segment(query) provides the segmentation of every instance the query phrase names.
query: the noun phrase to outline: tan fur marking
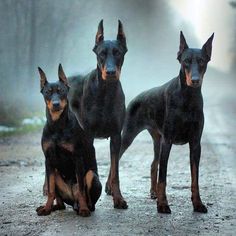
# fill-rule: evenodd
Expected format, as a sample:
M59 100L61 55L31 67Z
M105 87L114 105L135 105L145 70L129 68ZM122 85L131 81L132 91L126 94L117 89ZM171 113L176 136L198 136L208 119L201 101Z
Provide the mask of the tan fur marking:
M77 182L78 183L74 185L72 189L74 197L78 200L80 206L80 210L84 209L88 210L88 208L86 200L85 193L81 188L80 184L79 186L79 181L78 176L76 176Z
M102 74L102 79L105 80L107 79L106 69L105 65L101 70ZM120 72L121 72L119 68L116 66L116 70L115 79L118 80L119 80L120 76Z
M45 207L47 209L51 209L51 208L53 204L53 202L55 198L55 177L54 173L52 174L50 174L49 179L48 193L48 197Z
M47 149L53 144L51 141L45 141L44 143L43 141L42 147L44 152L48 150Z
M74 201L74 197L73 196L71 187L67 184L65 182L62 178L58 172L59 171L56 171L55 176L55 183L60 192L60 194L61 194L63 198L72 199L70 200Z
M101 69L102 75L102 79L105 80L106 80L106 67L105 66Z
M69 143L60 143L60 146L66 150L70 152L73 152L74 150L74 145Z
M188 86L192 86L191 75L192 77L191 72L188 72L185 68L186 83Z
M46 103L49 110L49 112L53 121L55 121L59 119L64 109L67 104L67 100L65 99L61 100L60 101L60 110L58 111L53 111L53 105L51 100L47 100Z
M50 100L46 100L46 103L49 110L52 110L53 106L52 101Z
M89 170L86 174L85 179L88 190L90 190L92 185L92 180L93 182L94 175L92 170Z

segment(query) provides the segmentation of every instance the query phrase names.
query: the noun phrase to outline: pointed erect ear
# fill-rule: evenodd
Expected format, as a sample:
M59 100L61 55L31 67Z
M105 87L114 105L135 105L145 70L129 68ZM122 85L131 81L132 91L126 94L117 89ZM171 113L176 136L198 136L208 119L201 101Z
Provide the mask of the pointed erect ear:
M119 19L118 22L118 27L117 40L121 42L121 43L124 47L125 48L125 52L127 52L126 37L123 29L123 25Z
M179 50L177 54L177 59L180 61L182 53L183 53L183 51L189 48L187 44L184 36L181 30L180 32L180 41Z
M39 67L38 66L38 70L40 75L40 90L42 91L43 88L46 84L47 82L48 84L46 76L43 70Z
M103 20L101 20L98 26L98 29L95 40L95 44L97 44L103 41L104 39L104 35L103 24Z
M68 81L64 72L61 64L59 64L58 71L58 76L60 81L63 82L67 87L68 85Z
M118 20L118 27L117 40L120 41L126 48L126 38L123 28L123 26L120 20Z
M212 48L212 43L214 36L214 32L211 36L204 45L203 44L202 50L205 54L210 62L211 58Z

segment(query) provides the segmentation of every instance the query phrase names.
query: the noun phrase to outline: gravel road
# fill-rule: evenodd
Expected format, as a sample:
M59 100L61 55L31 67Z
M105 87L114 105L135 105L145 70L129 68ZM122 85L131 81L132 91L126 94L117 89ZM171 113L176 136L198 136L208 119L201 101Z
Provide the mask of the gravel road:
M123 157L120 164L120 178L122 192L130 207L126 210L114 209L112 199L104 193L104 188L109 169L109 140L97 140L95 144L100 177L103 185L103 194L98 202L96 211L88 218L78 217L69 205L66 210L55 212L48 216L38 217L35 211L36 207L45 202L45 198L42 194L42 187L44 179L44 160L40 145L41 132L2 138L0 140L0 171L1 175L0 182L0 203L1 207L0 216L0 235L103 235L218 235L236 235L236 118L236 112L235 95L223 100L219 99L216 102L213 98L214 90L205 98L205 126L202 141L202 154L200 166L200 187L202 199L208 206L208 214L193 213L190 196L190 173L188 151L188 145L180 146L173 146L168 167L168 177L167 194L172 211L171 215L158 214L156 208L156 202L149 197L150 181L150 167L153 156L152 138L145 132L139 135Z

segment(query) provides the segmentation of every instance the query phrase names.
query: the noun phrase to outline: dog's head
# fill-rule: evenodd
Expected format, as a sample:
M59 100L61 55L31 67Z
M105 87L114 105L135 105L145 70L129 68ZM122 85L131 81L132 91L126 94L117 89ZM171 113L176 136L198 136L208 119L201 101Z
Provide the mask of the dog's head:
M185 81L186 85L191 87L196 88L201 86L204 74L206 71L208 62L211 60L212 44L212 43L214 36L214 32L211 36L202 47L203 48L199 49L189 48L187 44L184 36L181 30L180 35L180 42L179 51L177 55L177 59L178 59L181 65L181 68L182 72L185 76Z
M126 38L123 30L123 26L120 20L118 22L118 30L117 39L115 40L104 40L103 20L101 20L98 26L98 29L95 40L95 45L93 49L93 50L97 56L97 64L101 72L101 76L103 80L119 80L120 76L121 68L123 64L124 58L124 56L127 51Z
M58 74L59 80L56 82L51 83L47 81L47 79L45 73L39 66L38 69L40 76L40 81L41 93L43 94L46 105L49 112L53 121L55 121L59 119L61 115L68 103L67 96L69 89L69 87L67 79L65 75L62 67L60 63L58 70Z

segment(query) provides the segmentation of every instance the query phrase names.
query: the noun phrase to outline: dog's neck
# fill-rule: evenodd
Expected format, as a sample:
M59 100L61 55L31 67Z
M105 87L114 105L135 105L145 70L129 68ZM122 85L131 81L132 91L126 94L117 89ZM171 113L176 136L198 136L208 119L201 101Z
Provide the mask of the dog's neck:
M47 108L46 107L46 112L47 124L50 128L54 129L64 129L67 123L68 123L69 115L69 108L68 103L63 110L64 111L58 112L52 112Z

